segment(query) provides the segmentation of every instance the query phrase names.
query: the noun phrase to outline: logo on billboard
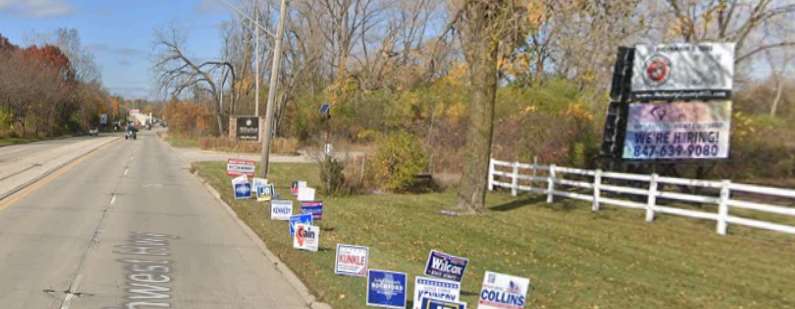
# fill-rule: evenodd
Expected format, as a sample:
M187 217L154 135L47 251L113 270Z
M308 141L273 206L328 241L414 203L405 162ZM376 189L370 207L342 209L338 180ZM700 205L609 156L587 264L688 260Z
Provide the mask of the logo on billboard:
M648 59L646 63L645 76L644 80L646 84L652 87L658 87L666 83L670 77L671 67L671 61L666 57L662 55L657 54Z

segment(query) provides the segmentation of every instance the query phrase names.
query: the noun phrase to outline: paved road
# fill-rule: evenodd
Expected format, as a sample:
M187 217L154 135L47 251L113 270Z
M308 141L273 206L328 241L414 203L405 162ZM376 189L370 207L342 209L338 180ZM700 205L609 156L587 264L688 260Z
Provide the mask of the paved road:
M34 185L37 189L0 210L0 308L306 308L303 298L284 278L217 200L209 194L171 149L151 133L142 133L137 141L117 141L102 148L70 166L62 175L49 177Z

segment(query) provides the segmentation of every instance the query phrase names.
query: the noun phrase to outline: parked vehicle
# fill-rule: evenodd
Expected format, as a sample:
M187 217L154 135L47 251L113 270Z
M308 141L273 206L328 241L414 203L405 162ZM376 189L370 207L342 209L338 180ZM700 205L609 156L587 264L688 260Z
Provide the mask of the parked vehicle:
M88 132L90 136L98 136L99 131L98 128L93 128L89 129L89 132Z

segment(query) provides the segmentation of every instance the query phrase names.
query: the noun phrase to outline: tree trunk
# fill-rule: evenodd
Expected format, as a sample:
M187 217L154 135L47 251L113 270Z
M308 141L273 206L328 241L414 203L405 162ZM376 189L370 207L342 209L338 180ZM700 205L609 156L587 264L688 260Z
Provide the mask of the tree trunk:
M472 213L485 209L485 199L487 188L488 167L491 154L495 100L496 99L498 42L487 33L488 17L473 12L478 12L475 8L470 8L470 22L464 49L466 58L469 65L470 96L469 117L469 127L467 133L467 142L465 148L465 160L463 168L464 173L458 189L458 208L466 212Z

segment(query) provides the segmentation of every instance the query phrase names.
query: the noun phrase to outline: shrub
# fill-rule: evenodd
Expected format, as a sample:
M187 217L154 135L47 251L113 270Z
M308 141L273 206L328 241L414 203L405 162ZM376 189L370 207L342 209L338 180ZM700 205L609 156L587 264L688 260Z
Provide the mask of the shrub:
M346 180L344 174L345 165L343 161L333 157L334 156L323 156L323 158L319 160L320 172L320 178L323 183L323 192L327 195L343 195L351 193L348 187L346 187Z
M377 148L376 153L372 161L370 170L374 179L382 189L399 192L404 191L410 191L416 189L417 181L417 175L424 171L428 163L428 159L416 137L404 132L398 132L381 137L377 142Z

